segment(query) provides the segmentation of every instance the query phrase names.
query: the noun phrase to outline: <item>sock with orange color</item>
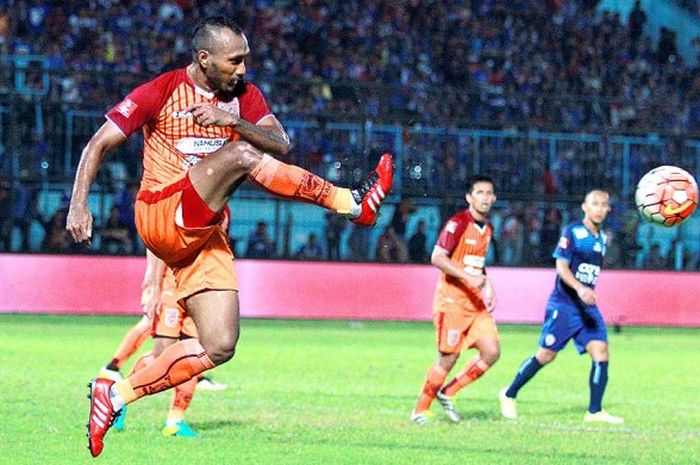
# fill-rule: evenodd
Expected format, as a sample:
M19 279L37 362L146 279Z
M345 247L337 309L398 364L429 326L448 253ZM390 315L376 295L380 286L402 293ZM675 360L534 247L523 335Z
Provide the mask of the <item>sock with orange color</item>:
M268 155L263 155L263 159L250 173L250 178L271 192L281 196L313 203L334 211L340 214L350 214L355 203L349 189L338 187L318 176L297 166L286 164Z
M129 330L118 347L111 361L107 366L108 369L117 371L121 369L123 363L131 357L135 353L148 337L151 329L151 321L144 317L140 321Z
M142 368L123 380L116 383L114 389L126 404L144 396L157 393L182 383L215 366L197 339L187 339L176 343L166 348L160 356Z
M430 406L447 375L447 371L439 365L435 363L429 370L426 376L422 391L419 397L415 410L418 413L426 411L430 409Z
M449 397L453 397L457 392L483 375L490 367L490 366L483 361L479 356L474 356L469 362L458 374L455 378L450 381L442 390L443 394Z
M195 377L185 382L174 387L173 394L166 424L173 424L183 419L195 392L198 379L198 376Z

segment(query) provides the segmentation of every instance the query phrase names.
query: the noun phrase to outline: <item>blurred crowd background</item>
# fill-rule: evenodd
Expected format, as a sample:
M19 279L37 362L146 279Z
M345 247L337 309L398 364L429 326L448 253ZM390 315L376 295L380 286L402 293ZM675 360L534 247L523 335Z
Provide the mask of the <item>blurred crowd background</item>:
M63 228L72 178L83 145L104 120L102 115L133 88L164 71L184 66L190 62L189 29L203 16L220 13L234 18L247 33L252 51L248 64L248 79L260 87L292 138L290 160L341 184L353 184L385 150L397 155L397 189L375 230L356 229L344 220L280 201L247 186L236 195L231 239L235 254L241 257L426 263L440 224L464 205L464 181L478 171L494 176L499 197L493 217L496 235L489 263L510 266L549 266L562 224L580 216L581 195L594 186L604 186L613 194L614 208L606 227L611 239L607 266L622 268L697 270L700 252L700 226L697 214L678 229L664 229L640 222L632 201L635 183L647 170L662 164L676 164L697 175L700 170L700 39L682 45L673 26L651 31L647 2L631 2L625 11L608 11L596 0L559 0L229 1L0 0L0 252L141 254L144 250L133 229L132 204L141 169L140 137L133 137L110 157L97 180L91 202L96 218L96 239L89 248L72 246ZM700 29L699 1L662 1Z

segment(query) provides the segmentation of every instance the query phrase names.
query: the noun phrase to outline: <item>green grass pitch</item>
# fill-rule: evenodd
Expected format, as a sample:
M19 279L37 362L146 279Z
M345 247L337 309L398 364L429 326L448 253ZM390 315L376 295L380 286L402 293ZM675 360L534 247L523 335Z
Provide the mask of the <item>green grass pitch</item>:
M86 450L87 382L109 358L135 317L0 315L0 464L30 464L372 464L685 464L700 463L699 329L624 328L621 334L611 334L611 367L604 407L627 420L623 426L589 426L581 423L588 397L589 358L578 356L570 346L520 393L520 422L505 421L498 413L497 391L511 380L522 360L535 351L538 327L501 325L502 351L501 361L479 381L461 391L457 407L466 419L459 425L450 424L435 403L433 422L428 428L414 425L408 421L426 371L435 358L432 326L428 323L343 322L244 320L236 358L213 372L214 379L231 385L225 392L200 392L195 395L186 419L204 436L198 440L162 437L160 431L170 400L169 391L130 405L125 433L108 432L103 454L94 461ZM458 366L468 359L465 353Z

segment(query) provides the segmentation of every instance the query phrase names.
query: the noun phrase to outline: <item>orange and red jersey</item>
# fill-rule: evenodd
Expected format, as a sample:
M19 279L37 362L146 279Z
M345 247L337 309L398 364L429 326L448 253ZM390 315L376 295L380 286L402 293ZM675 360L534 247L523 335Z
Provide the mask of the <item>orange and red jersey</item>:
M478 224L467 209L452 216L445 224L439 235L436 245L446 251L451 261L463 269L467 274L480 275L484 273L485 260L494 227L489 223ZM445 309L458 307L466 313L484 311L486 310L481 291L465 283L442 272L437 285L433 308L434 313Z
M123 101L107 112L106 117L111 121L128 137L139 129L143 129L144 143L143 175L141 189L147 189L168 181L181 174L204 157L220 148L229 140L235 140L239 137L231 127L203 126L196 124L185 111L193 103L210 103L251 123L255 124L272 113L260 90L251 83L240 83L238 92L225 102L215 94L196 87L185 67L161 75L133 90Z

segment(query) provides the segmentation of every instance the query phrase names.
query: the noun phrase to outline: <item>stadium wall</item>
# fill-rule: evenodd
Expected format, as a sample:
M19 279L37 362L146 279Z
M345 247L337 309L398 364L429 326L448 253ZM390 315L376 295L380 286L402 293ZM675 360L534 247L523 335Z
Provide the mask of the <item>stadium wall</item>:
M430 320L432 298L438 271L430 265L410 265L238 260L236 264L240 285L241 310L243 317L368 320ZM137 257L26 255L0 255L0 312L78 314L138 314L141 283L146 259ZM700 326L700 273L607 270L603 272L598 289L598 300L607 322L612 324L662 326ZM498 305L494 315L499 322L522 323L539 323L555 276L554 269L540 269L491 267L488 271L497 291Z

